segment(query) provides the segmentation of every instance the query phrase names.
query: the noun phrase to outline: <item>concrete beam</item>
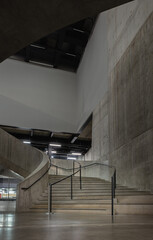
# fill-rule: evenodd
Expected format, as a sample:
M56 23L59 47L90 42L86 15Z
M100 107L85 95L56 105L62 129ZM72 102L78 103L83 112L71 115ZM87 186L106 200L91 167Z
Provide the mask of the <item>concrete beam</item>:
M57 30L87 17L96 15L101 12L134 0L77 0L79 1L73 0L29 0L31 1L23 0L6 0L2 0L0 3L0 61L1 62L21 49L33 42Z

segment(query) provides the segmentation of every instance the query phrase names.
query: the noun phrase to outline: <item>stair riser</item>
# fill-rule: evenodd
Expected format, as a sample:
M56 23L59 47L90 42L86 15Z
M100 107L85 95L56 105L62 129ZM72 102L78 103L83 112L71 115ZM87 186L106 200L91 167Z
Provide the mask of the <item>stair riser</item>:
M111 207L110 203L109 205L93 205L95 204L91 205L84 205L86 204L80 205L66 205L62 204L64 205L52 205L52 208L55 209L70 209L68 210L72 209L76 210L76 209L80 210L81 209L100 210L105 210L110 209L110 205ZM38 206L34 206L31 208L39 209L43 208L44 209L48 209L48 205L36 205Z
M111 200L98 200L100 201L94 200L89 201L91 200L86 201L88 200L85 201L81 200L82 201L78 200L78 201L71 200L67 201L53 201L53 204L60 205L65 204L69 205L76 204L89 204L87 205L92 204L111 204ZM40 200L35 203L37 205L48 205L48 201ZM114 203L117 203L117 200L114 200Z
M153 204L153 195L145 195L147 196L143 195L145 196L126 196L118 197L118 202L121 204L132 204L130 203L135 204Z
M84 214L96 214L107 215L111 215L111 214L110 210L71 210L67 209L65 210L59 209L61 210L53 209L52 212L55 213L62 213L69 214L73 213L73 214L77 213ZM46 213L49 211L46 209L30 209L30 212L41 213Z
M145 204L141 205L142 204L138 205L133 205L134 204L130 205L119 205L115 206L115 213L121 215L125 214L128 215L146 215L144 214L149 215L153 215L153 205L143 205Z
M52 198L53 208L53 212L58 213L73 213L77 212L84 213L93 213L105 215L111 215L111 186L110 182L104 181L100 179L94 178L88 178L82 177L82 185L83 189L81 191L79 188L80 184L79 177L73 177L73 198L71 201L71 193L70 178L53 186ZM153 196L149 195L149 197L147 192L141 192L134 189L127 188L119 185L117 185L116 194L116 199L114 199L114 208L115 214L153 214ZM48 187L37 201L30 210L36 212L48 212ZM55 182L64 177L65 176L53 176L49 178L51 183Z

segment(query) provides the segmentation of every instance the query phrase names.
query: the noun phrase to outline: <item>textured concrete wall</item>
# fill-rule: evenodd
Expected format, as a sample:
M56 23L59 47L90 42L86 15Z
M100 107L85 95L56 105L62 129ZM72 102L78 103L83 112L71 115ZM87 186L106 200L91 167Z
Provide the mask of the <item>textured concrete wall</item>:
M142 189L144 188L153 190L153 139L153 67L152 69L153 61L152 55L153 53L153 27L152 29L153 21L153 14L152 14L138 33L120 60L111 73L111 80L109 113L110 119L109 123L110 129L110 162L116 165L121 173L119 176L118 180L123 183L133 185Z
M36 149L30 146L23 143L0 128L0 163L6 168L10 169L24 177L26 177L23 182L18 185L17 194L17 211L21 212L24 211L28 211L33 202L35 202L43 191L47 188L48 182L48 176L49 160L47 155ZM26 188L31 186L26 192L21 188ZM35 182L39 179L41 179L37 182Z
M34 171L42 161L43 156L42 156L41 152L30 146L22 143L22 142L4 131L5 130L0 129L0 164L4 166L6 168L10 169L24 177L26 177Z
M108 93L106 93L105 96L95 109L93 113L93 118L92 137L93 140L92 147L93 160L95 161L100 159L102 162L107 164L109 156L108 157L109 151L109 140L108 121Z
M49 164L48 157L47 155L42 153L42 160L41 164L37 167L33 173L26 178L23 182L18 185L17 190L17 191L16 212L28 212L30 211L30 207L32 207L32 204L36 202L42 193L47 189L48 185L48 174ZM28 190L24 190L21 188L26 188L28 187L31 186ZM41 179L38 181L36 180ZM33 185L31 184L36 183Z
M153 43L152 45L153 33L152 27L153 23L153 1L149 0L144 1L139 0L121 7L108 11L108 51L109 67L108 65L109 86L107 106L107 114L105 106L99 104L93 113L93 141L91 153L93 160L101 159L101 162L108 162L117 167L117 179L120 184L153 191L153 107L152 103L153 99L153 70L152 65ZM105 97L102 101L106 102ZM106 117L101 117L103 115Z

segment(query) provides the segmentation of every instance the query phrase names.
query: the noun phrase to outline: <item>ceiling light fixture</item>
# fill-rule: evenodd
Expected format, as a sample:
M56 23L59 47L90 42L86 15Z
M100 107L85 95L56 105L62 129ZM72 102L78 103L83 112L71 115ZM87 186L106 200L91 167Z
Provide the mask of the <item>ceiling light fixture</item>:
M47 49L45 47L32 44L30 46L41 49Z
M67 157L67 160L76 160L76 158L72 157Z
M57 147L61 147L61 144L51 144L53 143L49 144L50 146Z
M71 141L71 143L74 143L77 139L79 137L74 137Z
M52 154L56 154L58 152L56 151L51 151Z
M23 141L23 143L27 144L31 144L31 142L29 141Z
M66 54L66 55L74 57L76 57L76 55L75 54L67 53Z
M73 28L73 30L81 33L84 33L85 31L75 28Z
M53 68L53 65L44 63L31 60L29 60L29 63L31 63L42 66L49 67Z
M73 151L72 155L79 156L83 155L80 153L74 153Z

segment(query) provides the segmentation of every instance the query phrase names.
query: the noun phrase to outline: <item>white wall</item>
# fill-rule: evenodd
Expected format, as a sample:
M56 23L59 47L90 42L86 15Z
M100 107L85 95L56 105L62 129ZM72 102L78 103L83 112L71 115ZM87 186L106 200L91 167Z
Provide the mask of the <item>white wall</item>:
M96 107L105 96L108 91L109 82L108 77L111 70L117 63L120 58L149 14L152 10L153 0L145 0L145 8L143 6L144 0L136 0L132 2L105 12L99 15L93 32L86 47L81 63L76 74L63 71L36 66L12 60L8 60L0 64L0 110L2 114L0 116L0 124L7 124L22 127L47 129L57 131L77 132L84 123Z
M62 131L75 132L76 128L76 74L59 70L42 67L34 65L13 60L7 60L0 64L0 124L15 126L20 127L32 128L45 129L56 131Z
M105 13L100 14L98 18L92 35L87 45L86 49L79 67L77 73L77 95L78 113L79 117L78 122L78 129L79 129L92 112L95 107L99 102L108 90L108 61L107 26L107 12L103 12Z

